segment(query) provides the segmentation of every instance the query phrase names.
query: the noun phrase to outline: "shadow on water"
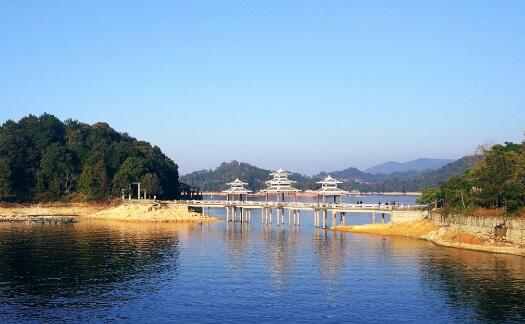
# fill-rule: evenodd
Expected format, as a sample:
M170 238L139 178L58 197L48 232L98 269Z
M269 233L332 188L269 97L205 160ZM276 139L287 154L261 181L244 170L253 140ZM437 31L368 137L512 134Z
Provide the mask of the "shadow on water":
M437 287L443 291L452 307L456 309L471 309L474 319L482 321L494 321L498 322L519 321L525 321L525 258L516 256L476 252L457 249L437 248L421 259L420 267L422 274L423 286L428 289L433 289Z
M75 224L57 225L25 224L1 224L0 239L0 302L4 308L8 305L15 305L19 309L25 307L49 308L60 307L105 306L110 307L128 299L133 295L141 295L133 290L141 289L144 294L155 290L163 279L160 275L168 269L172 270L177 267L179 248L178 227L150 224L137 225L132 223L102 224L95 222L80 223Z

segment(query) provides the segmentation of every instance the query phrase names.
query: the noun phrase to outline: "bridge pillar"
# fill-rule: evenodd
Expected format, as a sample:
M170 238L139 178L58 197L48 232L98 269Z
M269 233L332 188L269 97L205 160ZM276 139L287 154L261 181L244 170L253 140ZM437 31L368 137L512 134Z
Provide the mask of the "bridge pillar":
M273 213L272 208L270 208L269 213L269 223L271 226L272 222L272 217L273 219L272 215L273 217L272 213L272 211Z
M226 222L229 222L229 207L224 208L226 209Z
M385 222L385 213L382 213L382 224L386 223Z
M285 211L283 207L281 210L281 224L284 225L285 221Z
M322 228L325 229L326 229L327 217L328 217L327 212L327 211L325 208L323 211L323 223Z
M331 220L332 227L335 226L336 226L336 211L331 211L332 217L332 222Z
M288 209L288 224L289 226L292 225L291 218L292 210L290 209Z
M297 210L297 224L299 227L300 223L300 210Z
M375 213L372 213L372 224L375 224Z

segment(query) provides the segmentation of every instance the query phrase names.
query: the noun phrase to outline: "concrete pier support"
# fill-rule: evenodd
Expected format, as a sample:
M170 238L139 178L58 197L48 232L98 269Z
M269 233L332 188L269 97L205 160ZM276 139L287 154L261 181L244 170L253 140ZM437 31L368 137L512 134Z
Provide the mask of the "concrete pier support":
M269 214L269 224L272 224L272 210L270 207Z
M226 216L226 222L229 222L229 208L227 207L225 208Z
M284 225L285 223L285 212L283 208L281 210L281 224Z
M336 211L331 211L332 216L332 220L331 223L332 227L335 226L336 226L336 221L337 223L336 216Z
M372 224L375 224L375 213L372 213Z
M300 210L297 210L297 226L300 226Z
M328 217L327 213L328 214L326 209L324 210L323 211L323 219L322 228L325 229L326 229L327 217Z

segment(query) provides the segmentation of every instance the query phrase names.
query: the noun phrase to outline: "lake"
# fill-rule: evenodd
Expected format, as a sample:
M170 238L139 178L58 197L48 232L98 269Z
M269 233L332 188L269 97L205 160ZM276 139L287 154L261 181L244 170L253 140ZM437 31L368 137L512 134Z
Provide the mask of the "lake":
M52 225L0 223L0 316L3 322L36 321L47 322L80 321L97 322L111 320L127 322L269 322L274 323L311 322L455 322L459 321L506 322L525 320L525 258L440 247L428 242L413 239L333 232L314 228L308 213L302 214L301 227L261 225L259 216L254 212L252 224L232 224L220 223L183 225L166 223L152 224L85 221L73 224ZM369 221L369 215L353 214L347 218L347 223L364 223ZM360 199L372 202L408 199L414 198L381 196ZM215 215L224 218L224 211L216 210Z

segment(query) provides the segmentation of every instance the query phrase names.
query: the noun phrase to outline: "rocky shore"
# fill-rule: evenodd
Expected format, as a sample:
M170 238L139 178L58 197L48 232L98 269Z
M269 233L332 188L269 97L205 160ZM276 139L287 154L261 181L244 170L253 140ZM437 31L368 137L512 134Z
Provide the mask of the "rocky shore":
M525 256L525 245L520 242L514 242L506 240L505 237L496 237L476 232L463 230L450 226L443 226L429 219L425 219L417 221L400 224L372 224L352 226L336 226L331 229L337 231L382 235L392 235L410 237L429 241L442 246L496 253L501 253Z

